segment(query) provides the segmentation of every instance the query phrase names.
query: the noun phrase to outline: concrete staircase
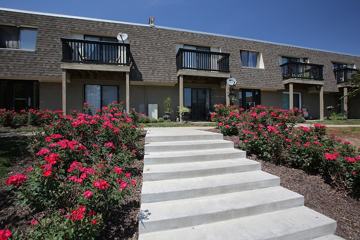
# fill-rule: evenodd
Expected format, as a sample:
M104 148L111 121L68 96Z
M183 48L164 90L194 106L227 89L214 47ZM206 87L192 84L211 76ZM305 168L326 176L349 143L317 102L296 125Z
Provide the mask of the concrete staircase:
M338 240L343 239L334 235L336 225L335 221L304 206L304 197L280 186L280 178L262 171L258 162L247 159L244 151L234 149L232 142L223 140L223 135L189 128L150 128L146 136L145 145L144 181L142 188L141 220L139 226L139 240L215 240L226 239L259 240L265 239L292 240Z

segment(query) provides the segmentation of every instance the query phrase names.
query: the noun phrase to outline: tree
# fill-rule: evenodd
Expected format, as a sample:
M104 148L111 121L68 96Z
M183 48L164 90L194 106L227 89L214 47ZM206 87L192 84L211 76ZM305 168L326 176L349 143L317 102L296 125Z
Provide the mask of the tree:
M360 71L358 71L358 72L352 75L351 80L350 78L351 87L348 92L348 97L350 98L355 96L360 93Z

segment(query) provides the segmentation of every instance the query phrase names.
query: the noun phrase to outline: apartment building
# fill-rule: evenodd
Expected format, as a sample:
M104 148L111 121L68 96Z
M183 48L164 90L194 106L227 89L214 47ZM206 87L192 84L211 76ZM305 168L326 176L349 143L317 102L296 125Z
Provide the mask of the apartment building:
M164 100L170 97L173 117L182 105L191 109L190 118L195 121L207 120L214 104L235 104L248 108L259 104L290 109L296 107L305 110L310 118L322 118L329 114L327 106L332 106L336 111L343 112L350 118L360 118L360 96L348 99L347 93L351 87L349 80L360 65L360 57L332 52L216 34L157 26L151 18L150 24L138 24L107 20L7 9L0 8L0 108L8 108L17 110L30 107L44 109L61 109L68 113L74 110L81 110L84 102L89 103L93 111L114 101L124 101L127 109L134 109L154 117L162 117L164 110ZM227 78L236 78L236 85L230 87L227 83Z

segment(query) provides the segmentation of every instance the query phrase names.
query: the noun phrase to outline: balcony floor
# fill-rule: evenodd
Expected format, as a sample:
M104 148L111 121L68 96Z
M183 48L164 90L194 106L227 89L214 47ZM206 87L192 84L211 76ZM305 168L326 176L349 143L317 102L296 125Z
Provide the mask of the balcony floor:
M102 64L98 64L78 63L61 63L61 69L76 70L80 70L99 71L103 71L122 72L130 72L130 68L129 66L119 65Z
M228 78L230 77L230 73L214 71L195 70L187 69L179 69L177 72L177 76L183 75L184 76L198 76L207 77L224 78Z
M291 83L303 84L316 85L324 85L324 81L322 80L306 79L291 78L289 79L284 80L281 82L285 85Z

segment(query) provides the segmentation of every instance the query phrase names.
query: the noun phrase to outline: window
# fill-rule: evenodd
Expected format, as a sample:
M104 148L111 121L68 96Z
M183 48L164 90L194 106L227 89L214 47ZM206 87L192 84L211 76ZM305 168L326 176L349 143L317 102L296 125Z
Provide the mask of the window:
M292 57L282 56L280 59L280 65L291 62L291 63L295 62L304 63L309 63L309 59L307 58L300 58Z
M22 49L31 50L35 50L36 48L37 30L33 28L26 28L20 27L20 28L12 26L0 26L0 48Z
M261 94L260 90L256 89L243 89L239 91L239 106L245 109L248 109L257 105L261 104Z
M89 106L90 110L92 114L96 113L96 111L100 109L104 106L106 106L113 102L117 102L118 100L118 86L112 86L108 85L104 86L100 85L85 85L85 101Z
M241 64L242 67L259 68L263 69L264 67L263 59L262 54L258 52L252 51L241 50L240 52Z

